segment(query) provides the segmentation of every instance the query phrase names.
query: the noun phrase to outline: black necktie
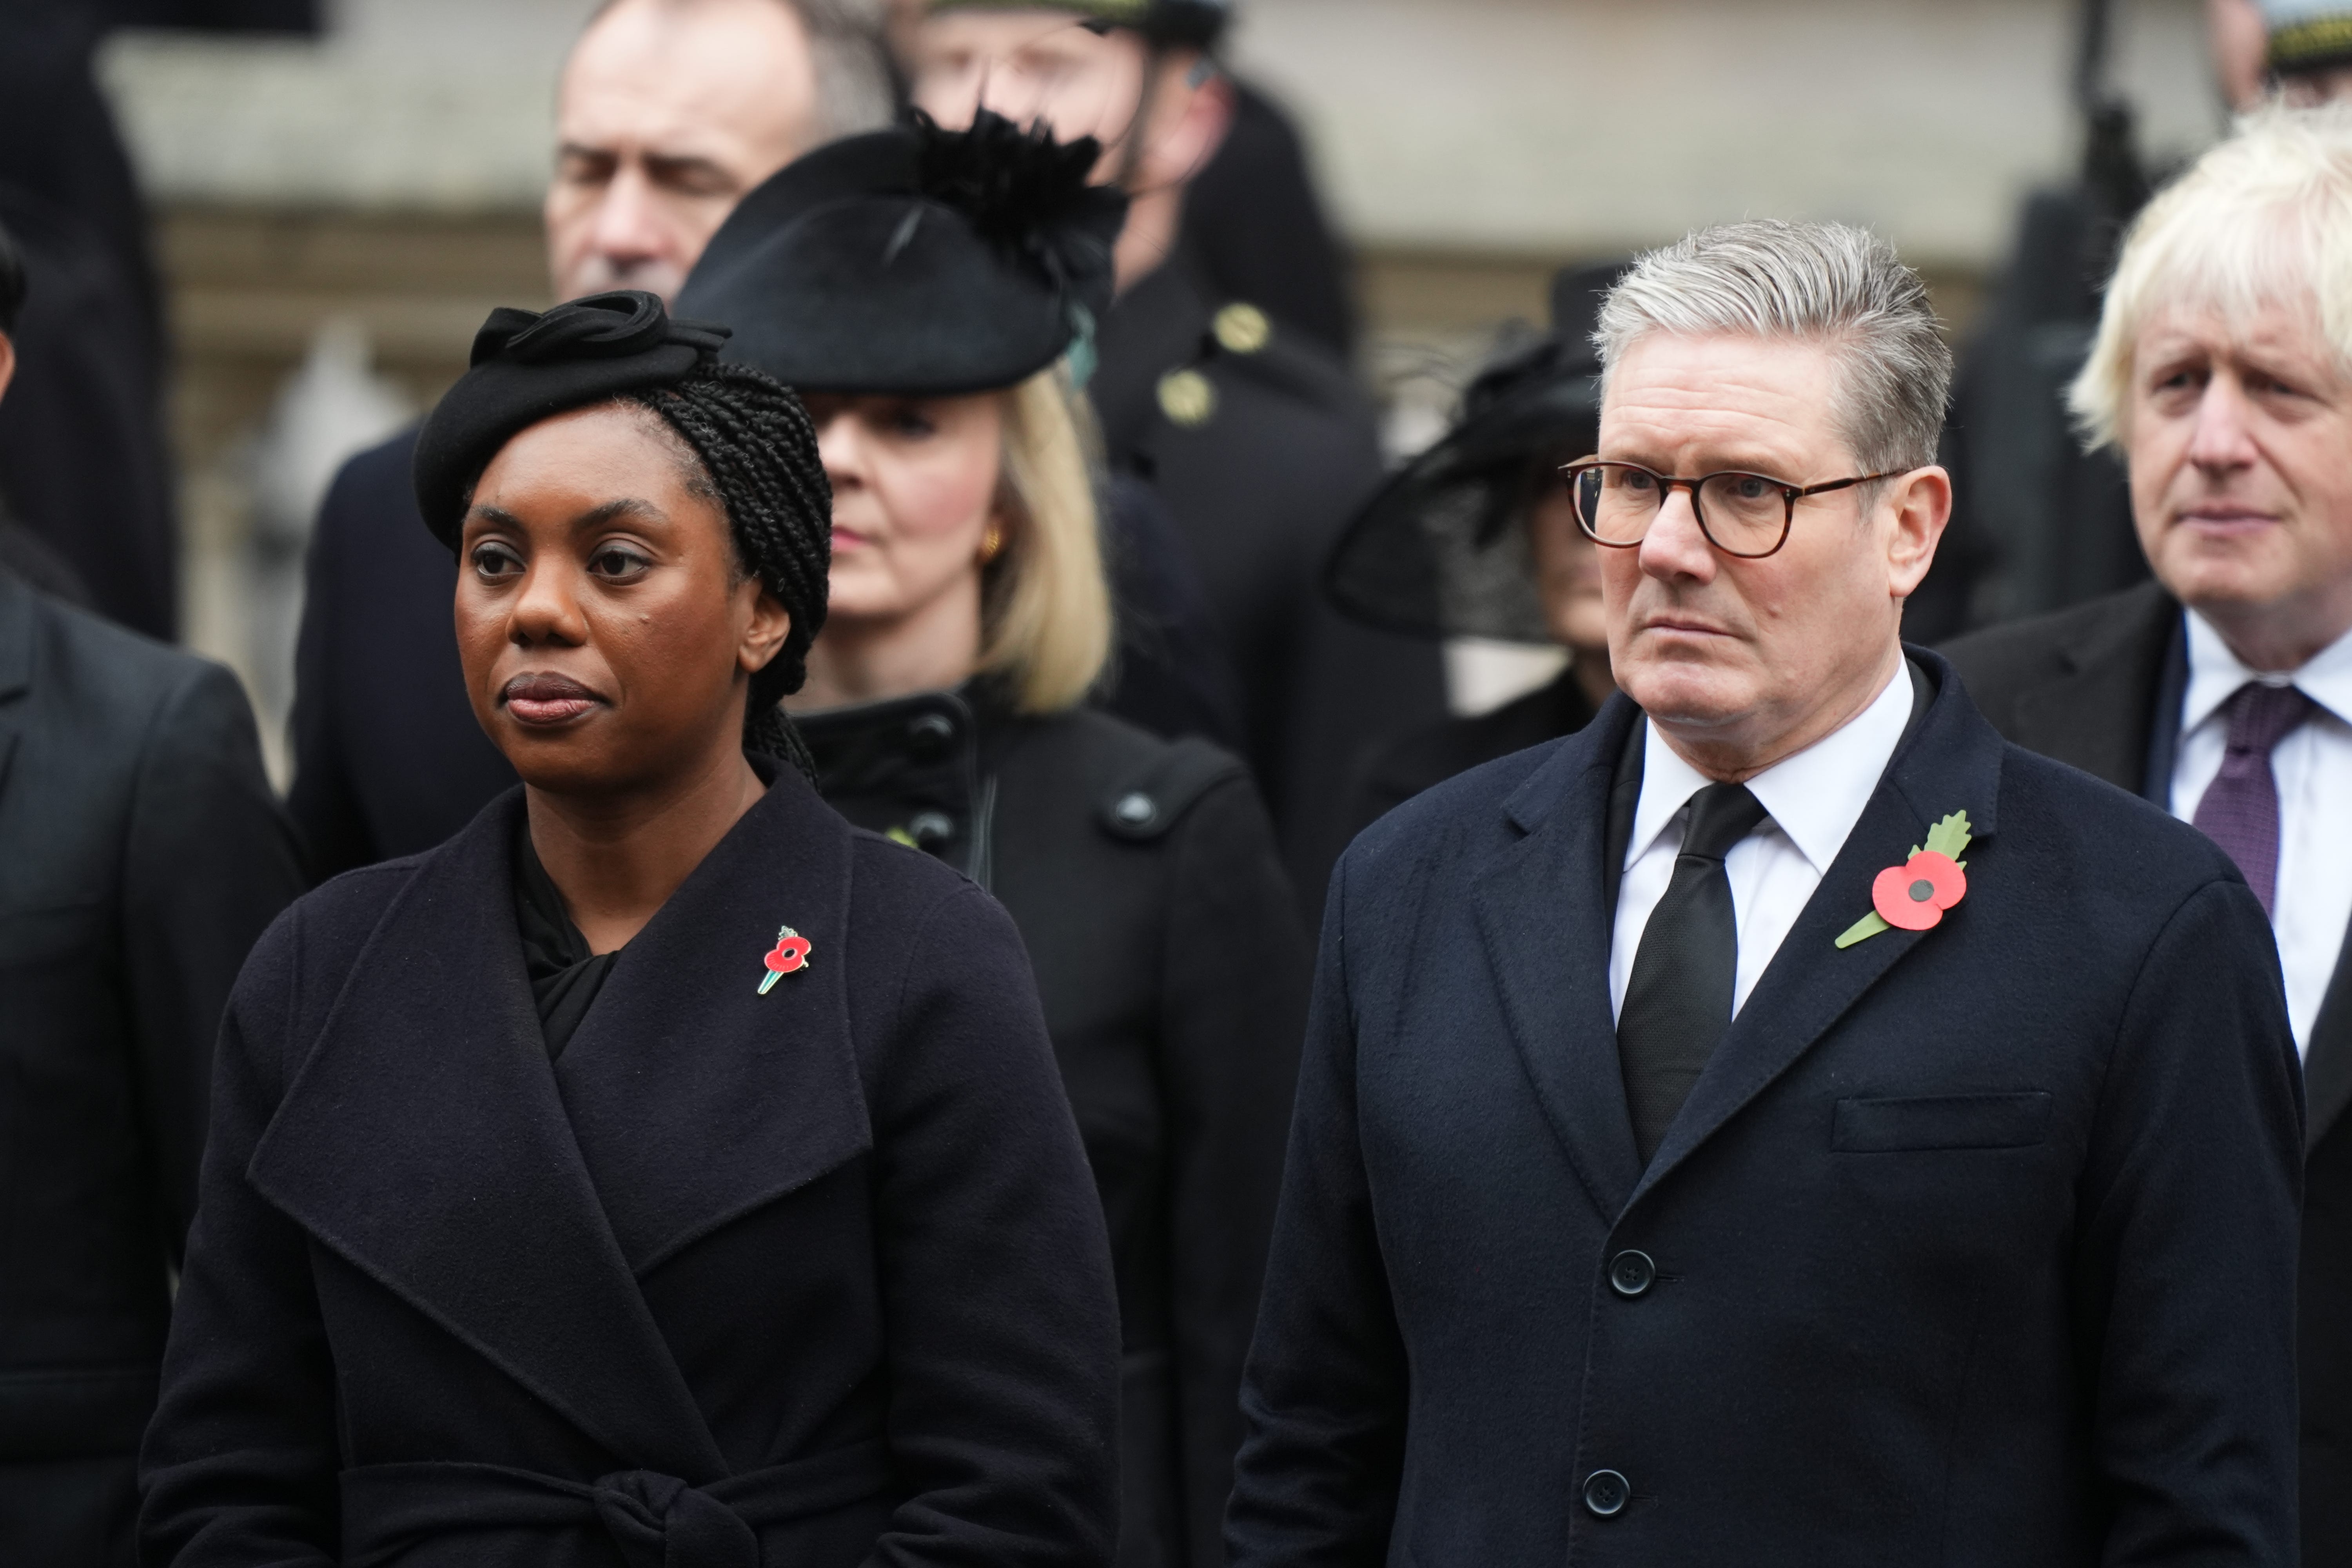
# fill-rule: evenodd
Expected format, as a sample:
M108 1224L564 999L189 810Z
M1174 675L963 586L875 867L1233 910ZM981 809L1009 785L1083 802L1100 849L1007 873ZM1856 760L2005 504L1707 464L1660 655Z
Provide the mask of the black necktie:
M1766 811L1744 785L1714 784L1693 798L1685 837L1668 889L1650 916L1640 941L1618 1023L1621 1063L1639 1155L1646 1166L1731 1021L1737 973L1737 930L1733 900L1724 863L1727 852L1763 820Z

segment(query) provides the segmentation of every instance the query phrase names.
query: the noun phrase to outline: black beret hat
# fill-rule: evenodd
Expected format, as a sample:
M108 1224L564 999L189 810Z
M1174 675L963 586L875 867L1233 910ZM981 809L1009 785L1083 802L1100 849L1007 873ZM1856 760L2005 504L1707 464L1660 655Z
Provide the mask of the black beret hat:
M753 365L792 387L822 392L957 395L1011 386L1047 366L1092 330L1112 299L1112 252L1128 205L1120 192L1087 183L1100 150L1090 138L1062 145L1041 128L1024 133L1002 117L982 110L968 132L948 132L918 113L910 124L826 144L788 166L749 195L716 234L680 293L679 307L733 324L726 358Z
M1592 337L1603 300L1629 264L1622 260L1561 269L1552 280L1550 331L1506 342L1465 389L1459 419L1444 437L1394 473L1351 523L1328 563L1327 588L1334 603L1355 619L1394 630L1423 635L1470 636L1533 643L1549 641L1523 526L1531 465L1582 458L1597 444L1601 365Z
M437 538L455 551L472 488L505 443L526 427L567 411L606 401L624 393L677 384L711 358L730 333L725 326L669 317L659 298L641 290L620 290L583 297L541 313L504 307L493 310L473 340L469 368L436 406L419 435L413 476L422 515Z

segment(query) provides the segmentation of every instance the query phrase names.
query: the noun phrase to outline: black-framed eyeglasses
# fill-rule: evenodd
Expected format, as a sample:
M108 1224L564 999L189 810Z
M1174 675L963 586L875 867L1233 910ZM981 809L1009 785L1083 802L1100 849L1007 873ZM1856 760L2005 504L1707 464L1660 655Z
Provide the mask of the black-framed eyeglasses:
M1676 489L1688 489L1699 528L1713 547L1725 554L1748 560L1772 555L1783 546L1792 526L1794 508L1799 500L1894 477L1896 471L1868 474L1803 487L1756 473L1728 470L1691 478L1673 478L1633 463L1590 458L1562 467L1582 531L1599 544L1617 548L1639 546L1669 495Z

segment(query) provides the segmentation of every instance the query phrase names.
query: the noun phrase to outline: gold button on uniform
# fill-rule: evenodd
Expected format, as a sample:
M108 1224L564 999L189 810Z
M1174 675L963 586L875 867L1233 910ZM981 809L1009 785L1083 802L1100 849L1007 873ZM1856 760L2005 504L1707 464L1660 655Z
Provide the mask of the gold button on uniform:
M1215 414L1217 396L1213 385L1196 369L1180 369L1165 374L1158 384L1158 398L1161 410L1171 422L1183 428L1195 428L1207 423Z
M1246 355L1261 352L1270 341L1273 330L1271 322L1262 310L1246 302L1230 303L1216 313L1212 330L1219 344L1229 353Z

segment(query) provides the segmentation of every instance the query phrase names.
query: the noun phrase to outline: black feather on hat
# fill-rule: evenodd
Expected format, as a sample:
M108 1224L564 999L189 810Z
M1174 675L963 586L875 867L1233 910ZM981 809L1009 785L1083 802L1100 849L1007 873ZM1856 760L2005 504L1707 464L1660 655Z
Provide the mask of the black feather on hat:
M1531 643L1550 642L1523 522L1548 466L1590 455L1597 442L1601 366L1592 338L1602 300L1630 263L1614 261L1560 270L1552 283L1550 331L1506 342L1465 389L1459 418L1448 434L1393 474L1350 524L1328 563L1325 585L1335 605L1354 618L1388 629L1429 636L1470 636Z
M730 322L736 333L726 353L800 390L953 396L1015 385L1081 343L1085 349L1113 293L1112 252L1128 205L1120 192L1087 184L1100 150L1091 138L1061 144L1042 127L1024 132L999 115L982 110L970 131L947 132L918 111L908 125L826 144L791 164L750 194L716 234L679 296L680 310Z

